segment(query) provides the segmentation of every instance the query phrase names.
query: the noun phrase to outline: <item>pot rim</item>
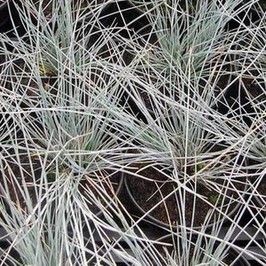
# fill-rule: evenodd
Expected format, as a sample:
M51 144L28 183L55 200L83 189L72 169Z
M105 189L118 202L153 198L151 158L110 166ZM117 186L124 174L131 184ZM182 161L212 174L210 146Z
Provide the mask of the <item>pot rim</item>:
M146 219L145 217L143 220L163 229L174 230L178 229L180 227L177 225L170 225L167 223L161 221L149 213L147 215L147 213L138 203L135 199L131 192L131 190L128 183L128 178L130 177L125 177L124 180L126 190L128 195L129 195L130 199L135 206L140 212L141 214L145 215ZM224 216L217 220L213 222L206 224L201 225L203 226L191 226L190 228L197 231L202 229L202 227L205 227L205 229L210 229L215 225L220 224L228 220L228 218L232 217L239 209L241 205L241 202L237 202L235 206L227 215L227 217ZM245 182L244 192L246 189L247 191L247 182Z

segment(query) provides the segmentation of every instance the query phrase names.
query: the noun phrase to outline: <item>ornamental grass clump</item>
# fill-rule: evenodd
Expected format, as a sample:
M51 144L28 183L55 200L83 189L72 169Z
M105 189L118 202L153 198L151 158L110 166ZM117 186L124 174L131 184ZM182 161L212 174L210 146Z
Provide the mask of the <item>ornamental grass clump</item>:
M25 13L25 22L29 28L27 40L14 41L1 34L2 43L12 45L13 50L8 53L1 79L2 84L9 87L2 90L2 103L3 126L7 131L3 136L7 144L1 143L1 196L6 207L3 211L4 219L0 221L10 237L11 245L3 259L4 264L11 256L11 248L18 252L21 264L56 265L76 263L84 266L91 261L105 261L105 254L97 245L93 234L87 240L83 232L102 231L104 224L97 214L105 212L109 215L117 209L118 201L115 189L121 181L121 175L114 179L113 176L118 174L127 162L127 155L123 152L129 148L122 141L125 137L120 124L116 120L116 113L121 111L119 101L120 90L118 73L119 63L115 66L113 58L120 58L116 51L117 47L112 48L112 34L107 31L100 31L98 42L93 43L95 35L87 28L82 28L85 17L72 21L72 9L69 1L64 1L60 7L53 10L60 13L55 25L27 1L22 12L29 8L39 17L38 26L31 22ZM100 242L106 242L106 234L101 235ZM77 20L81 21L81 27L77 29ZM10 120L16 127L8 124ZM19 137L14 133L20 132Z
M194 106L188 100L187 107L174 101L165 103L165 111L155 109L157 119L148 121L145 129L136 129L136 141L141 146L143 151L147 150L157 155L156 163L146 164L139 164L137 172L127 178L131 192L139 205L144 193L151 193L145 197L150 206L144 202L143 217L159 213L159 209L163 209L164 225L175 226L184 225L198 227L205 221L200 220L195 207L200 201L202 205L207 204L206 209L214 209L222 214L221 219L228 218L234 204L242 202L245 191L246 173L242 168L245 160L240 157L235 145L230 146L226 142L226 138L236 139L234 132L225 124L217 126L218 114L211 113L211 108L205 110L198 105ZM135 192L146 188L141 194ZM221 129L228 129L225 135ZM148 171L149 167L155 169ZM143 182L147 183L140 186ZM224 121L220 118L220 122Z
M227 25L231 18L236 16L241 11L245 9L249 5L244 5L238 8L240 1L226 1L222 3L220 1L202 2L185 1L183 4L179 1L154 1L153 6L154 16L151 16L151 22L154 26L157 38L157 43L150 50L149 65L160 71L165 78L172 83L177 82L180 76L190 75L191 80L195 81L200 78L203 80L208 78L213 72L213 67L217 61L230 46L230 41L228 44L228 34Z
M193 194L192 205L195 206L197 199L202 200L227 218L229 214L229 207L233 201L244 204L243 198L245 189L246 178L245 157L241 153L244 149L239 150L238 145L241 141L226 117L217 110L216 105L227 88L220 90L218 84L225 74L229 76L229 80L236 78L234 73L226 69L224 58L231 56L232 36L241 33L240 29L229 32L227 28L230 11L232 16L241 11L227 2L223 3L215 2L198 5L192 10L187 7L182 14L177 3L174 1L169 4L165 3L165 10L161 11L159 4L153 6L160 11L151 17L155 25L154 32L157 37L157 43L148 44L137 53L135 59L138 63L135 74L138 77L141 91L145 91L146 97L143 103L149 105L149 111L145 113L146 122L136 121L135 126L129 129L135 137L135 141L145 150L157 154L156 162L141 164L133 176L146 180L153 181L146 170L150 167L163 172L164 177L157 186L147 200L151 202L150 209L145 209L143 217L156 210L159 205L164 205L167 218L169 208L166 203L168 197L178 195L172 204L177 204L177 211L180 221L169 219L165 222L171 226L179 224L193 226L196 215L195 210L189 219L185 219L187 195ZM212 190L218 193L207 200L197 189L202 184L206 191ZM161 188L170 181L172 188L164 195ZM159 201L155 201L155 193L159 197ZM129 177L132 189L133 178ZM234 201L232 194L234 190L236 192ZM234 111L229 107L229 113Z
M240 1L183 1L151 1L153 6L147 4L145 14L150 20L149 32L128 30L132 21L119 26L112 19L112 24L104 27L100 18L110 1L93 1L86 6L84 1L63 0L58 2L49 1L50 14L40 5L25 0L18 8L24 25L27 30L24 36L11 39L5 34L0 34L0 55L6 57L1 61L0 88L1 125L0 140L0 174L1 218L0 223L8 234L9 244L7 248L1 248L1 264L17 259L16 265L115 265L119 262L132 265L191 265L202 263L213 265L222 265L231 248L237 248L240 255L245 254L262 263L266 258L248 250L249 244L255 241L255 236L248 234L248 246L240 249L234 242L237 238L233 230L245 231L245 226L240 227L239 223L245 211L257 209L260 213L252 218L257 227L262 231L263 223L262 207L256 207L245 196L247 171L256 166L246 166L247 159L257 160L255 165L263 167L264 103L250 95L251 102L255 105L253 114L242 113L228 105L226 115L217 108L233 80L239 80L255 66L258 73L263 74L260 53L246 61L241 59L250 54L245 49L237 57L238 48L245 45L245 41L235 43L237 36L252 35L254 46L252 51L258 52L255 43L260 39L256 34L256 26L250 33L238 15L252 6L253 0L241 6ZM135 214L130 211L128 197L122 198L117 194L124 174L133 184L144 181L150 183L142 190L135 190L139 196L154 187L154 191L145 199L152 204L142 213ZM172 241L166 245L154 236L150 237L142 226L148 215L153 214L160 205L164 210L164 231L171 234ZM221 229L223 220L227 220L232 224L224 236ZM204 205L209 207L199 221L197 209ZM244 114L252 118L252 127L242 123ZM239 21L238 29L228 29L231 19ZM249 186L249 193L256 194L258 183ZM160 173L163 178L157 182L154 172ZM234 203L238 208L231 217L231 211ZM220 81L228 77L225 87ZM203 193L214 191L210 197ZM263 251L263 244L257 243L259 248ZM262 171L258 179L263 180ZM121 34L125 29L128 35ZM163 193L166 186L170 189Z

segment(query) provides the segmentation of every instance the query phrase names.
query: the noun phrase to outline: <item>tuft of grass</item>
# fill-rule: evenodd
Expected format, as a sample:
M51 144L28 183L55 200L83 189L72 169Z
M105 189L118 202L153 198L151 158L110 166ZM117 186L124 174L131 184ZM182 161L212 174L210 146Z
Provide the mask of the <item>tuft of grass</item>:
M103 27L99 16L110 1L93 1L84 6L85 1L48 1L52 12L48 17L44 7L27 0L16 6L26 31L23 37L15 30L16 39L10 38L4 33L0 34L0 56L5 58L1 60L0 87L0 161L1 223L10 238L10 247L5 250L1 258L3 264L12 259L12 250L16 251L20 258L17 265L115 265L117 261L134 265L193 265L203 263L220 266L231 248L236 248L242 254L248 255L260 263L265 262L265 256L256 254L247 248L254 241L262 251L264 245L256 242L255 235L248 235L249 245L240 249L235 243L234 230L246 231L238 225L244 211L256 211L253 220L258 232L263 232L264 219L260 207L256 207L250 198L246 199L242 191L235 186L241 207L234 217L229 217L224 198L229 185L240 183L247 173L265 165L265 142L264 57L263 48L265 15L261 15L260 21L247 26L238 15L253 8L256 1L210 1L150 1L149 5L141 2L151 23L150 31L143 36L140 31L125 37L117 33L126 29L128 25ZM132 167L137 164L167 169L165 176L176 184L178 188L170 193L178 193L181 221L177 229L167 229L171 236L171 250L158 248L162 241L151 238L140 225L146 215L134 219L115 192L113 175L120 173L132 173ZM186 185L191 182L202 182L219 193L219 202L226 207L219 211L216 200L201 229L185 225L186 192L204 198ZM254 111L245 113L228 105L228 113L222 114L216 107L226 96L226 92L235 81L244 83L246 78L252 79L262 92L259 96L247 93L247 99ZM220 223L215 223L210 233L205 230L215 215L217 219L227 219L232 223L229 230L222 236ZM248 195L257 195L257 183L250 184ZM228 24L232 19L239 23L236 29L228 30ZM225 184L221 188L214 182L218 179L223 180ZM251 126L242 122L245 116L251 119ZM248 160L256 161L253 165L245 166ZM220 84L222 79L229 77L225 85ZM150 178L137 174L136 178ZM265 173L261 171L259 179L263 178Z

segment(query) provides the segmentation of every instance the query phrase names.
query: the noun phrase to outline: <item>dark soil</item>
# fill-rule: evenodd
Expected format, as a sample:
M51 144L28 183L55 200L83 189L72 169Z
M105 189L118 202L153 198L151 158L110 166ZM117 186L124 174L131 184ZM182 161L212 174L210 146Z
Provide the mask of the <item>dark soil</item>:
M148 168L140 172L141 175L155 181L148 181L144 179L133 176L127 176L127 183L133 197L137 203L143 210L146 213L165 197L170 194L173 190L177 188L177 184L176 183L166 179L164 175L156 170L151 168ZM191 193L186 192L185 201L185 208L186 226L200 226L203 224L206 217L211 208L211 205L217 201L219 206L219 194L216 192L206 187L201 183L198 182L196 189L197 193L205 197L210 204L205 202ZM180 193L178 192L172 195L164 201L164 203L159 204L151 214L156 219L164 223L174 226L180 223L180 213L183 210L179 210L180 204ZM227 197L232 197L236 198L236 194L233 189L227 192ZM186 185L190 190L195 190L195 185L191 182ZM244 185L238 183L239 190L244 189ZM228 210L230 211L236 206L232 203ZM222 184L222 182L217 180L217 185ZM196 204L194 208L193 204L196 199ZM184 189L180 189L181 193L183 193ZM194 217L194 221L192 221L192 216ZM214 221L214 217L212 217L212 222Z

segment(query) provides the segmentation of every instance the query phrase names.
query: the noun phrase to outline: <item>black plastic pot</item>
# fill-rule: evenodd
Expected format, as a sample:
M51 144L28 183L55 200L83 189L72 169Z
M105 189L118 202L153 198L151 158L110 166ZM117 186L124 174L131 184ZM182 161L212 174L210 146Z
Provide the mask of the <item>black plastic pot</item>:
M140 205L136 200L133 195L128 181L130 177L126 177L125 180L125 186L130 199L132 203L137 211L136 216L140 216L138 215L145 216L145 221L150 223L160 228L168 230L176 230L178 229L178 225L169 225L169 224L162 221L161 221L149 213L147 215L147 211L143 209ZM222 217L219 219L215 221L209 223L205 225L203 225L207 230L212 228L215 224L220 223L222 223L229 219L227 218L229 217L233 217L239 209L241 205L241 202L235 203L235 206L227 213L226 217ZM203 226L193 226L191 227L195 230L201 230ZM138 191L138 193L143 193L140 191ZM243 189L246 190L247 186ZM146 184L149 185L149 183Z

